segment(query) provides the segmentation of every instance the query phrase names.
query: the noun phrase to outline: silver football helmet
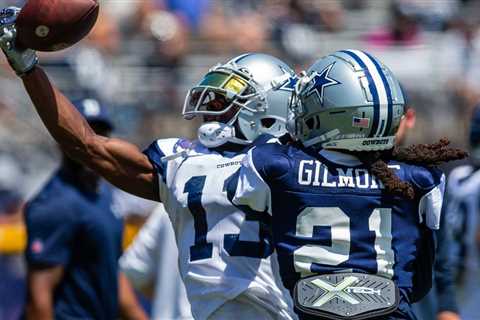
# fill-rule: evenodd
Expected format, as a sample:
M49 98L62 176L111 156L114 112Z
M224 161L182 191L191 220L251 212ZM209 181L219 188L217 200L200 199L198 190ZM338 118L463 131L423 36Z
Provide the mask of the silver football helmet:
M270 55L258 53L247 53L234 58L226 63L213 67L204 77L198 85L189 90L184 103L183 116L187 119L191 119L196 116L203 116L205 123L199 128L198 133L199 140L207 147L216 147L228 142L247 145L260 135L266 133L276 136L280 136L286 133L286 120L291 97L297 79L293 70L286 64L280 60Z
M399 83L391 71L377 59L365 52L357 50L341 50L317 60L298 80L292 100L291 109L288 122L288 130L294 138L301 141L305 147L315 146L330 149L341 149L355 151L368 151L389 149L394 146L394 138L404 111L405 100Z

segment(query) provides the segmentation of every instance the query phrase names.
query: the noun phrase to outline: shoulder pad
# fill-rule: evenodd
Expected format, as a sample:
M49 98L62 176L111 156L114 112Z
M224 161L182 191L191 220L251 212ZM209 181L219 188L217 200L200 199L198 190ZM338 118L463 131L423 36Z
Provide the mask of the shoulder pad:
M443 174L441 170L435 167L430 168L413 166L411 168L412 171L411 174L412 181L418 189L427 191L431 189L440 184Z
M259 136L253 141L253 142L251 146L253 146L252 147L270 143L280 143L278 138L272 135L268 134L263 134Z
M273 179L279 178L286 174L290 171L291 167L290 161L288 157L284 152L285 147L279 144L275 143L269 143L271 144L266 144L253 148L251 157L253 164L258 172L262 177L265 181Z

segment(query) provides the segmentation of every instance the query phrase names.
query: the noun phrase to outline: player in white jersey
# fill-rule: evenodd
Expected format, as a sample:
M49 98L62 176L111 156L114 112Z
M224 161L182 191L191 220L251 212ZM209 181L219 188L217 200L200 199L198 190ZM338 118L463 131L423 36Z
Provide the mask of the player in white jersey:
M282 293L281 285L273 276L262 256L268 258L268 240L263 238L264 229L256 214L230 206L222 187L230 172L229 166L238 166L243 157L238 155L242 148L250 145L256 137L263 133L279 135L285 130L285 120L294 80L294 73L286 64L271 56L259 54L246 54L232 60L224 65L213 68L196 88L189 91L183 112L186 117L203 116L205 122L199 129L199 142L191 143L181 139L162 140L152 144L146 154L125 140L97 136L66 97L51 83L43 70L37 66L38 60L34 51L15 47L15 22L18 11L7 9L0 13L0 45L14 71L19 75L42 121L63 150L72 158L84 164L123 190L145 198L164 202L172 218L180 251L180 272L184 278L194 317L198 319L227 317L225 313L234 312L229 318L246 319L290 319L289 301ZM254 250L252 245L257 245L264 252ZM259 228L254 233L250 228Z
M252 308L264 309L262 319L288 318L287 314L281 315L289 309L272 268L271 263L277 264L275 258L271 261L270 256L273 250L267 237L266 223L258 213L245 212L231 205L224 187L229 178L239 167L244 154L215 151L207 148L201 144L180 139L158 140L146 152L152 160L158 159L186 151L188 154L171 159L163 169L159 169L160 179L165 180L159 184L161 197L173 223L179 252L179 270L186 287L194 318L206 319L228 301L237 298L244 299Z
M179 269L184 281L194 317L200 319L225 317L224 309L237 309L227 301L235 299L234 305L241 305L236 314L246 318L250 314L257 319L287 319L291 317L289 301L272 267L277 261L270 258L273 251L266 228L268 223L260 213L245 211L232 205L225 188L228 179L240 166L246 152L252 145L253 140L262 133L269 133L278 136L285 133L285 122L290 94L293 87L294 75L290 68L276 58L262 54L247 54L235 58L223 65L215 67L208 72L199 84L188 93L184 108L185 117L202 116L208 121L199 128L199 141L190 141L183 139L164 139L156 141L144 152L154 165L159 177L160 196L173 223L179 251ZM239 94L238 98L228 102L228 95ZM256 144L269 142L256 140Z
M192 319L190 308L190 304L187 297L185 287L179 273L177 261L178 257L178 252L173 228L169 218L162 204L160 204L154 210L136 237L134 241L120 259L120 267L135 288L150 295L152 300L152 311L151 318L157 320L169 320Z
M169 320L192 319L190 308L184 285L178 270L178 263L171 263L178 260L178 252L171 222L164 208L163 204L134 196L118 189L114 189L112 209L123 218L135 217L147 220L120 259L120 269L134 288L145 294L151 301L151 318L157 320ZM170 259L164 259L165 255Z

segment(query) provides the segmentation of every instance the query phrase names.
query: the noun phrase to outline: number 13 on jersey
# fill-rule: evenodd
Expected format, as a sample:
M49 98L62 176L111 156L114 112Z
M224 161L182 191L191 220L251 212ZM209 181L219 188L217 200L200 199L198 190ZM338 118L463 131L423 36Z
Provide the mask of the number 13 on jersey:
M213 258L213 244L207 241L208 230L208 212L206 212L202 204L202 196L207 176L193 176L185 184L184 193L187 193L187 202L189 210L192 215L194 220L195 238L195 242L190 248L190 261ZM223 239L223 246L226 252L231 256L236 256L256 258L266 258L272 253L273 249L266 237L267 233L265 229L265 225L267 216L261 213L249 212L245 212L245 221L257 221L259 224L259 241L250 241L240 240L240 234L224 234ZM219 188L218 193L220 194L223 190ZM223 187L221 184L219 187Z

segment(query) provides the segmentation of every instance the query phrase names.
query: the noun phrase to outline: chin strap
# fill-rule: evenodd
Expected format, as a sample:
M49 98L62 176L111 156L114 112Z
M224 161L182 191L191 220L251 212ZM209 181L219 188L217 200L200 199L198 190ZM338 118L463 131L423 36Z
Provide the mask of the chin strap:
M251 143L250 141L240 139L235 136L235 128L229 122L228 124L217 122L208 122L201 125L198 130L198 138L201 143L208 148L214 148L223 145L228 142L234 143L236 144L247 145Z

